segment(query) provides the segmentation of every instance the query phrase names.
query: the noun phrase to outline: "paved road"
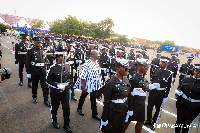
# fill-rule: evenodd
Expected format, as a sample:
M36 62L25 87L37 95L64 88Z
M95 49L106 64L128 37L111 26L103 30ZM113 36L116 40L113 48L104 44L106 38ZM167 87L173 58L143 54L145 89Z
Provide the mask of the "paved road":
M12 41L17 42L13 37L10 38L5 36L1 36L0 40L2 44L1 49L3 53L2 64L2 68L7 67L12 69L13 73L10 79L3 81L0 85L0 133L27 133L31 132L36 133L52 133L56 132L61 133L66 131L62 128L63 124L62 107L59 108L58 113L58 122L61 127L59 130L53 128L51 124L50 108L46 107L43 103L42 91L39 86L38 93L38 104L32 104L31 90L32 89L28 88L26 74L24 69L24 83L22 87L18 85L19 81L18 74L18 69L14 63L14 54L11 54L12 46ZM89 98L87 98L84 104L83 109L85 116L81 116L77 114L76 110L78 102L70 101L70 112L71 110L70 118L71 120L70 125L74 133L99 133L99 122L96 120L91 118L91 106ZM176 79L176 84L171 88L170 97L163 107L162 113L157 126L162 125L161 128L156 128L155 132L160 133L171 133L175 130L169 126L174 124L176 120L176 109L175 105L176 101L174 98L174 91L177 87L178 77ZM127 133L133 133L136 124L132 123L127 130ZM98 112L101 117L103 103L102 105L103 99L98 103ZM155 51L149 49L146 54L150 55L150 59L155 58ZM183 55L178 55L181 60L181 64L187 61L187 57ZM143 133L153 132L148 127L144 126L142 132ZM75 93L77 98L79 98L81 91L76 89ZM189 133L196 133L197 128L192 127ZM194 58L193 64L199 62L199 58ZM197 117L194 121L194 124L199 122ZM164 52L161 54L170 56L170 54ZM148 71L147 79L149 79L149 73ZM129 47L125 49L129 52ZM146 99L146 105L148 102ZM167 127L165 123L169 125Z

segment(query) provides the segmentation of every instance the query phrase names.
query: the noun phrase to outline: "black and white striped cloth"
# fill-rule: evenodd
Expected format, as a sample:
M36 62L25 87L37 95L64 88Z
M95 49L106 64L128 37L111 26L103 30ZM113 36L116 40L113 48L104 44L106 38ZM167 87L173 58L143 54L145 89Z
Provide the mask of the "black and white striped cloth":
M89 60L85 63L84 63L81 69L80 75L77 81L74 86L74 88L78 89L82 89L81 84L81 79L85 79L85 88L87 91L89 93L100 89L102 86L103 81L102 80L101 69L98 62L95 63L90 60Z

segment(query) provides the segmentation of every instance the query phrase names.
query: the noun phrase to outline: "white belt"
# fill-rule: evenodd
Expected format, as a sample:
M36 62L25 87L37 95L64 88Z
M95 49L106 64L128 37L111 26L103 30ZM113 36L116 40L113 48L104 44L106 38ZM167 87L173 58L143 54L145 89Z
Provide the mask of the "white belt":
M200 100L190 99L192 98L188 97L184 94L183 93L182 97L187 100L191 102L200 102Z
M142 88L134 88L132 92L131 91L132 96L146 96L146 92L143 91Z
M161 90L166 90L166 88L156 88L154 89Z
M156 67L160 67L159 66L152 64L152 66Z
M53 53L44 53L47 55L53 55Z
M106 71L108 69L106 68L102 68L100 69Z
M73 64L75 62L73 61L68 61L67 60L68 64Z
M45 66L45 64L43 63L38 63L32 62L31 64L35 66Z
M191 76L183 73L179 73L182 75L186 77L190 77Z
M83 61L79 60L76 60L76 64L78 64L78 63Z
M130 62L134 62L134 60L129 60Z
M28 52L23 52L19 51L18 54L26 54Z
M128 98L125 98L123 99L111 100L113 103L125 103L127 99Z

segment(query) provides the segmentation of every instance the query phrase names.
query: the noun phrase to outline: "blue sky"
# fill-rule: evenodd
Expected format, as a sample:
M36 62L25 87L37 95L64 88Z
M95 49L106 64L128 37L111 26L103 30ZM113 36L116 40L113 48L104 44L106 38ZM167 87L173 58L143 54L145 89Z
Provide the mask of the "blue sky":
M99 1L95 0L58 0L54 1L40 0L29 1L25 0L8 0L0 3L4 5L0 9L0 13L5 13L14 15L16 9L16 15L24 17L35 18L51 21L53 21L56 19L64 19L68 15L76 16L79 19L87 20L95 22L98 22L108 17L114 20L115 26L114 31L119 34L126 34L129 38L134 37L138 37L150 40L158 40L163 41L168 40L175 41L176 44L200 49L199 42L200 20L199 13L200 15L199 0L119 0L114 1L112 0L103 0Z

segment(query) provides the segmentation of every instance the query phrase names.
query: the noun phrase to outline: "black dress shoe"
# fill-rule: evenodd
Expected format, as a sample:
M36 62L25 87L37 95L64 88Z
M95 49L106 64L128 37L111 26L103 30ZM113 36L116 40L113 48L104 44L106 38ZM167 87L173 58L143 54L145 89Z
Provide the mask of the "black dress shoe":
M155 131L155 127L153 126L152 125L150 129L153 131Z
M23 84L22 80L21 82L20 80L19 86L22 86Z
M59 129L60 127L57 122L58 121L53 121L52 124L54 128Z
M147 120L144 122L144 125L152 125L151 121Z
M77 112L82 116L84 116L84 113L81 111L83 110L77 109Z
M28 83L28 87L31 88L32 88L32 83Z
M71 128L68 126L64 126L63 128L69 133L73 133Z
M32 101L35 105L37 102L37 98L33 98L33 101Z
M51 103L50 103L47 101L43 103L45 104L45 105L49 107L51 107Z
M102 119L97 115L91 117L93 118L100 121Z
M71 99L75 101L77 101L77 98L74 96L72 96Z

